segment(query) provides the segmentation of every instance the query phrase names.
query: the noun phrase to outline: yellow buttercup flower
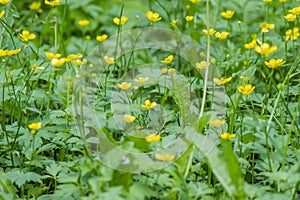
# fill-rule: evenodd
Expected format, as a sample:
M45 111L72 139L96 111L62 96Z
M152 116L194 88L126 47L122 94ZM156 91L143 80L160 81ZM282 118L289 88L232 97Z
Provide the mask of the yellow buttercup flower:
M285 16L284 17L287 21L291 22L295 21L296 17L296 15L292 14L288 14Z
M37 66L35 63L32 67L32 70L43 70L46 69L42 66Z
M286 2L286 0L279 0L279 2Z
M7 56L11 56L16 54L20 52L21 50L22 49L8 50L1 50L0 48L0 57Z
M151 12L153 11L148 11L146 14L146 16L148 19L149 20L152 22L156 22L161 20L162 19L159 14L160 13Z
M165 161L171 161L175 159L175 155L169 154L163 154L155 153L155 156L154 156L156 160Z
M0 13L0 19L4 16L5 12L5 10L2 10Z
M85 19L81 20L79 20L78 23L80 26L86 26L90 24L90 21Z
M223 125L225 122L225 120L216 119L212 121L211 120L210 124L215 127L219 127Z
M213 78L213 82L217 84L218 85L222 85L228 82L232 79L232 77L226 78L227 77L223 77L219 79L217 78Z
M203 61L195 63L197 69L206 69L207 64L206 61L203 60Z
M169 56L162 60L160 61L163 63L167 64L171 63L174 59L174 56L173 55L169 55Z
M174 19L176 20L172 20L170 23L171 26L176 26L176 25L178 21L178 19Z
M286 31L286 35L285 39L286 41L290 39L292 40L296 40L299 36L299 28L297 27L292 28L294 29L290 29Z
M185 18L187 22L191 21L195 18L192 16L186 16Z
M122 17L120 18L117 17L113 18L113 23L115 23L117 25L123 25L127 22L128 18L124 16L120 16Z
M220 13L222 14L220 15L226 19L231 19L233 16L235 12L232 10L225 10L227 11Z
M283 65L286 61L285 61L282 59L269 59L271 60L267 61L264 62L267 67L272 68L272 69Z
M36 35L32 33L31 33L27 30L23 30L21 34L18 35L21 37L21 40L26 42L30 40L32 40L36 38Z
M216 31L217 30L210 28L212 29L206 30L207 29L202 30L203 33L207 35L210 34L208 35L213 35Z
M238 89L239 92L245 95L248 95L252 93L255 87L255 86L250 85L252 84L248 84L244 86L239 86Z
M265 32L263 33L268 32L269 32L269 29L273 29L275 26L275 24L270 24L266 22L264 22L260 24L260 26L262 30L262 32Z
M114 64L115 62L114 58L113 57L105 56L104 57L104 61L108 64Z
M271 0L263 0L263 2L267 2L268 3L273 1Z
M220 136L220 138L227 140L230 139L234 138L236 135L232 133L230 133L224 132L226 133L222 133Z
M80 60L81 59L77 59L74 61L74 65L75 64L79 66L79 65L83 65L87 63L87 60L86 59Z
M139 84L143 84L149 81L149 78L147 77L139 77L139 78L134 80L135 82Z
M168 72L168 68L162 68L161 70L162 74L164 74Z
M0 0L0 4L3 4L4 5L10 2L10 0Z
M171 74L177 73L175 72L177 71L173 68L169 68L171 69L168 69L168 73Z
M155 102L150 102L150 100L147 100L144 102L145 103L140 106L143 108L150 109L156 106L158 104Z
M33 2L27 7L31 10L34 10L39 12L40 13L44 12L43 11L41 8L41 2Z
M123 90L127 90L132 86L132 82L122 82L121 84L117 84L118 87Z
M105 41L108 37L108 35L106 34L104 34L100 36L96 36L96 40L100 42L101 42Z
M246 49L251 49L255 47L256 43L256 38L254 38L251 42L244 45Z
M42 126L42 122L34 122L36 123L32 123L28 125L28 128L32 130L39 130Z
M55 58L51 60L50 64L56 67L59 67L63 65L66 61L66 59L64 58Z
M190 0L190 2L194 3L198 3L202 0Z
M62 0L52 0L48 1L50 0L45 0L45 4L52 6L52 7L60 5L60 4Z
M290 13L294 15L299 15L300 13L300 6L296 7L288 11Z
M67 56L66 61L66 62L70 62L74 61L74 60L82 57L83 55L80 53L76 53L78 54L71 54Z
M145 137L145 140L148 142L155 142L159 140L160 140L161 137L159 137L161 136L154 133L151 133Z
M215 35L215 37L221 40L225 40L229 34L229 32L223 32L219 33L221 32L216 32Z
M55 58L57 59L61 57L61 54L55 54L51 52L46 52L45 54L47 58L51 60Z
M267 57L271 54L275 52L277 49L277 47L275 46L271 46L267 43L260 43L259 41L260 45L256 46L255 49L256 52Z
M137 118L134 116L128 115L124 115L123 118L126 123L131 123Z

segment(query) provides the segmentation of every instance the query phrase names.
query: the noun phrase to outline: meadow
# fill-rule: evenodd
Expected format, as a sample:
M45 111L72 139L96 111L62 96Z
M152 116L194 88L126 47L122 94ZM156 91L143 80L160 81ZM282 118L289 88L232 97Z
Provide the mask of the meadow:
M253 200L300 199L300 45L299 40L300 0L115 0L0 0L0 148L0 199L45 199L158 200L222 199Z

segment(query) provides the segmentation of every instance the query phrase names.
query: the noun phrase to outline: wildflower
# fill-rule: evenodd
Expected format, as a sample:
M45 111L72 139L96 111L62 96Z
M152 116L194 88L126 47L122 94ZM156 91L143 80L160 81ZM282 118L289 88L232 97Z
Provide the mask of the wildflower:
M74 61L74 65L75 64L79 66L79 65L83 65L87 63L87 60L86 59L80 60L81 59L77 59Z
M207 64L206 61L202 61L199 63L200 62L195 63L197 69L206 69Z
M218 85L222 85L228 82L233 78L231 77L227 78L223 77L219 79L217 78L213 78L213 82L217 84Z
M262 30L262 32L265 32L263 33L268 32L269 32L269 29L273 29L275 26L275 24L270 24L266 22L264 22L260 24L260 26Z
M225 18L226 19L231 19L234 14L234 11L232 10L226 10L226 11L221 13L221 16Z
M10 0L0 0L0 4L3 4L4 5L10 2Z
M35 63L32 68L34 70L43 70L46 69L42 66L37 66Z
M174 59L174 56L173 55L169 55L169 56L162 60L160 61L163 63L167 64L171 63Z
M105 56L104 57L104 61L108 64L114 64L115 62L114 58L113 57Z
M5 10L2 10L0 13L0 19L4 16L5 12Z
M42 126L42 122L35 122L37 123L32 123L28 125L28 128L32 130L39 130Z
M176 26L176 25L178 21L178 19L174 20L173 19L170 23L171 26Z
M22 49L8 50L1 50L0 48L0 57L7 56L11 56L16 54L20 52L21 50Z
M260 45L255 47L255 51L258 53L267 57L271 54L274 53L277 49L277 47L275 46L271 46L267 43L260 43Z
M41 8L41 2L33 2L27 7L31 10L34 10L39 12L40 13L44 12L43 11Z
M185 18L187 22L192 21L194 17L192 16L186 16Z
M271 0L263 0L263 2L267 2L268 3L273 1Z
M226 133L222 133L220 136L220 138L227 140L230 139L234 138L236 135L232 133L230 133L224 132Z
M294 15L299 15L300 13L300 6L296 7L288 11L290 13Z
M96 40L100 42L102 42L108 38L108 35L104 34L100 36L96 36Z
M176 73L176 70L174 68L170 68L169 70L168 68L168 73L172 74Z
M31 34L28 30L24 30L23 29L22 34L18 35L21 37L21 40L26 42L30 40L32 40L36 38L36 35L32 33Z
M159 140L160 140L161 137L159 137L161 136L154 133L151 133L145 137L145 140L148 142L155 142Z
M295 21L296 17L296 15L292 14L288 14L285 16L284 17L287 21L291 22Z
M71 54L67 56L66 61L66 62L70 62L74 61L74 60L82 57L83 55L80 53L76 54Z
M255 86L250 85L252 84L247 84L244 86L239 86L238 89L239 92L245 95L248 95L252 93L255 87Z
M135 87L132 89L137 90L140 88L138 86L133 86Z
M52 0L48 1L50 0L45 0L45 4L52 6L52 7L60 5L60 4L62 0Z
M161 20L162 19L159 14L160 13L155 13L151 11L148 11L146 14L146 16L148 19L149 20L152 22L156 22Z
M166 68L162 68L161 70L162 74L164 74L168 72L168 69Z
M150 100L147 100L144 102L145 103L140 106L143 108L145 108L150 109L156 106L158 104L155 102L150 102Z
M190 0L190 2L194 3L198 3L202 0Z
M210 34L208 35L212 35L217 31L214 29L209 29L208 31L205 29L201 31L203 32L203 33L207 35Z
M216 32L215 35L218 39L223 40L225 40L229 34L229 32L223 32L219 33L221 32Z
M244 45L246 49L251 49L255 47L256 43L256 38L254 38L251 42Z
M117 17L113 18L113 23L115 23L117 25L123 25L127 22L128 18L124 16L120 16L122 17L120 18Z
M86 26L90 24L90 21L85 19L81 20L79 20L78 23L80 26Z
M279 0L279 2L286 2L286 0Z
M272 68L272 69L283 65L286 61L285 61L282 59L269 59L271 60L267 61L264 62L267 67Z
M127 115L127 114L123 116L124 121L127 123L131 123L137 118L135 116Z
M147 77L139 77L139 78L134 80L135 82L139 84L143 84L149 81L149 78Z
M155 153L155 156L154 156L156 160L165 161L171 161L175 159L175 155L169 154L161 154Z
M210 124L215 127L219 127L223 125L225 122L225 120L216 119L212 121L211 120Z
M296 40L299 36L299 28L297 27L292 28L294 29L290 29L286 31L286 37L285 39L286 41L290 39L292 40Z
M117 84L118 87L123 90L127 90L132 86L132 82L122 82L121 84Z
M66 59L64 58L55 58L51 60L50 64L56 67L59 67L63 65L66 61Z
M55 54L51 52L46 52L45 54L47 58L51 60L55 58L57 59L61 57L61 54Z

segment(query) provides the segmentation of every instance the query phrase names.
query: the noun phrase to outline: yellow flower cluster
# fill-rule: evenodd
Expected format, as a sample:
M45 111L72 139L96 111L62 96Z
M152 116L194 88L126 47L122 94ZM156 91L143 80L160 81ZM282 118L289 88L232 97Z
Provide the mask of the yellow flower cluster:
M82 61L78 58L81 58L83 55L81 53L75 54L71 54L69 55L65 58L61 58L61 54L55 54L51 52L46 52L45 54L47 58L51 60L50 64L56 67L59 67L63 65L64 63L69 62L74 62L74 64L79 65L86 64L88 60L84 59Z
M285 39L286 41L290 39L292 40L296 40L299 36L299 28L297 27L292 28L294 29L290 29L286 31L286 35Z
M22 49L8 50L1 50L0 48L0 57L7 56L11 56L16 54L20 52L21 50Z

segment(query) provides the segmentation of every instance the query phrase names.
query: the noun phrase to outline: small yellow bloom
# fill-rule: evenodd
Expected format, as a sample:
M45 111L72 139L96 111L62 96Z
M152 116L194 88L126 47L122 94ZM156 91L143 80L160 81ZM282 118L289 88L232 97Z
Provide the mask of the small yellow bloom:
M239 86L238 89L239 92L245 95L248 95L252 93L255 87L255 86L250 85L252 84L247 84L244 86Z
M0 0L0 4L3 4L4 5L10 2L10 0Z
M265 32L263 33L268 32L269 32L269 29L273 29L275 26L275 24L270 24L266 22L264 22L260 24L260 26L262 30L262 32Z
M234 138L236 135L232 133L233 134L229 133L225 132L226 133L222 133L220 136L220 138L221 138L226 140Z
M299 36L299 28L297 27L292 28L294 29L290 29L286 31L286 37L285 39L286 41L290 39L292 40L296 40Z
M203 33L207 35L210 34L208 35L213 35L216 31L216 30L211 28L210 30L209 28L208 32L206 29L202 30Z
M134 80L135 82L139 84L143 84L149 81L149 78L147 77L139 77L139 78Z
M215 127L219 127L223 125L225 122L225 120L216 119L212 121L211 120L210 124Z
M256 38L254 38L251 42L244 45L246 49L251 49L255 47L256 43Z
M190 0L190 2L194 3L198 3L202 0Z
M267 67L272 68L272 69L283 65L286 61L285 61L282 59L269 59L271 60L267 61L264 62Z
M206 61L203 60L203 61L195 63L197 69L206 69L207 64Z
M143 108L145 108L150 109L156 106L158 104L155 102L150 102L150 100L147 100L144 102L145 103L140 106Z
M64 58L55 58L51 60L50 64L56 67L59 67L63 65L66 61L66 59Z
M113 23L115 23L117 25L123 25L127 22L128 18L124 16L120 16L122 17L120 18L117 17L113 18Z
M37 66L35 63L32 67L33 70L43 70L46 69L42 66Z
M263 2L267 2L268 3L273 1L271 0L263 0Z
M226 10L226 11L221 13L221 16L225 18L225 19L229 19L233 17L231 16L233 16L235 12L232 10Z
M170 23L171 26L176 26L176 25L178 21L178 19L174 20L173 19Z
M135 116L127 115L127 114L123 116L124 121L127 123L131 123L137 118Z
M75 64L79 66L79 65L83 65L87 63L87 60L86 59L80 60L81 59L77 59L74 61L74 65Z
M32 123L28 125L28 128L32 130L39 130L42 126L42 122L35 122L37 123Z
M171 161L175 159L175 155L169 154L161 154L155 153L155 156L154 156L156 160L165 161Z
M168 72L168 68L162 68L161 70L162 74L164 74Z
M132 82L122 82L121 84L117 84L118 87L123 90L127 90L132 86Z
M39 12L40 13L44 12L43 11L41 8L41 2L33 2L27 7L31 10L34 10Z
M70 62L74 61L74 60L82 57L83 55L80 53L76 53L78 54L71 54L67 56L66 61L66 62Z
M267 57L271 54L274 53L277 49L277 47L275 46L271 46L267 43L260 43L259 41L260 45L255 47L255 51L258 53Z
M195 18L192 16L186 16L185 18L187 22L191 21Z
M169 56L162 60L160 61L163 63L167 64L171 63L174 59L174 56L173 55L169 55Z
M296 7L288 11L290 13L294 15L299 15L300 13L300 6Z
M21 50L22 49L8 50L1 50L0 48L0 57L7 56L11 56L16 54L20 52Z
M220 39L221 40L225 40L229 34L229 32L223 32L219 33L221 32L216 32L215 34L216 38Z
M160 13L151 12L153 11L148 11L146 14L146 16L148 19L149 20L152 22L156 22L161 20L162 19L159 14Z
M90 21L85 19L81 20L79 20L78 23L80 26L86 26L90 24Z
M31 33L27 30L23 30L21 34L19 35L21 38L21 40L26 42L30 40L32 40L36 38L36 35L32 33Z
M50 0L45 0L45 4L52 6L52 7L60 5L60 4L62 0L52 0L48 1Z
M232 77L226 78L227 77L223 77L219 79L217 78L213 78L213 82L217 84L218 85L222 85L228 82L232 79Z
M100 42L101 42L105 41L108 37L108 35L106 34L104 34L100 36L96 36L96 40Z
M45 54L47 58L51 60L55 58L57 59L61 57L61 54L55 54L51 52L46 52Z
M154 133L151 133L145 137L145 140L148 142L155 142L159 140L160 140L161 137L159 137L161 136Z
M104 55L104 60L107 64L111 65L109 64L114 64L115 62L114 58L113 57L105 56Z
M292 14L288 14L285 16L284 17L287 21L291 22L295 21L296 17L296 15Z
M286 2L286 0L279 0L279 2Z
M177 73L175 72L177 71L173 68L169 68L171 69L168 69L168 73L171 74Z
M135 87L132 89L137 90L140 88L138 86L133 86Z
M4 16L5 12L5 10L2 10L0 13L0 19Z

